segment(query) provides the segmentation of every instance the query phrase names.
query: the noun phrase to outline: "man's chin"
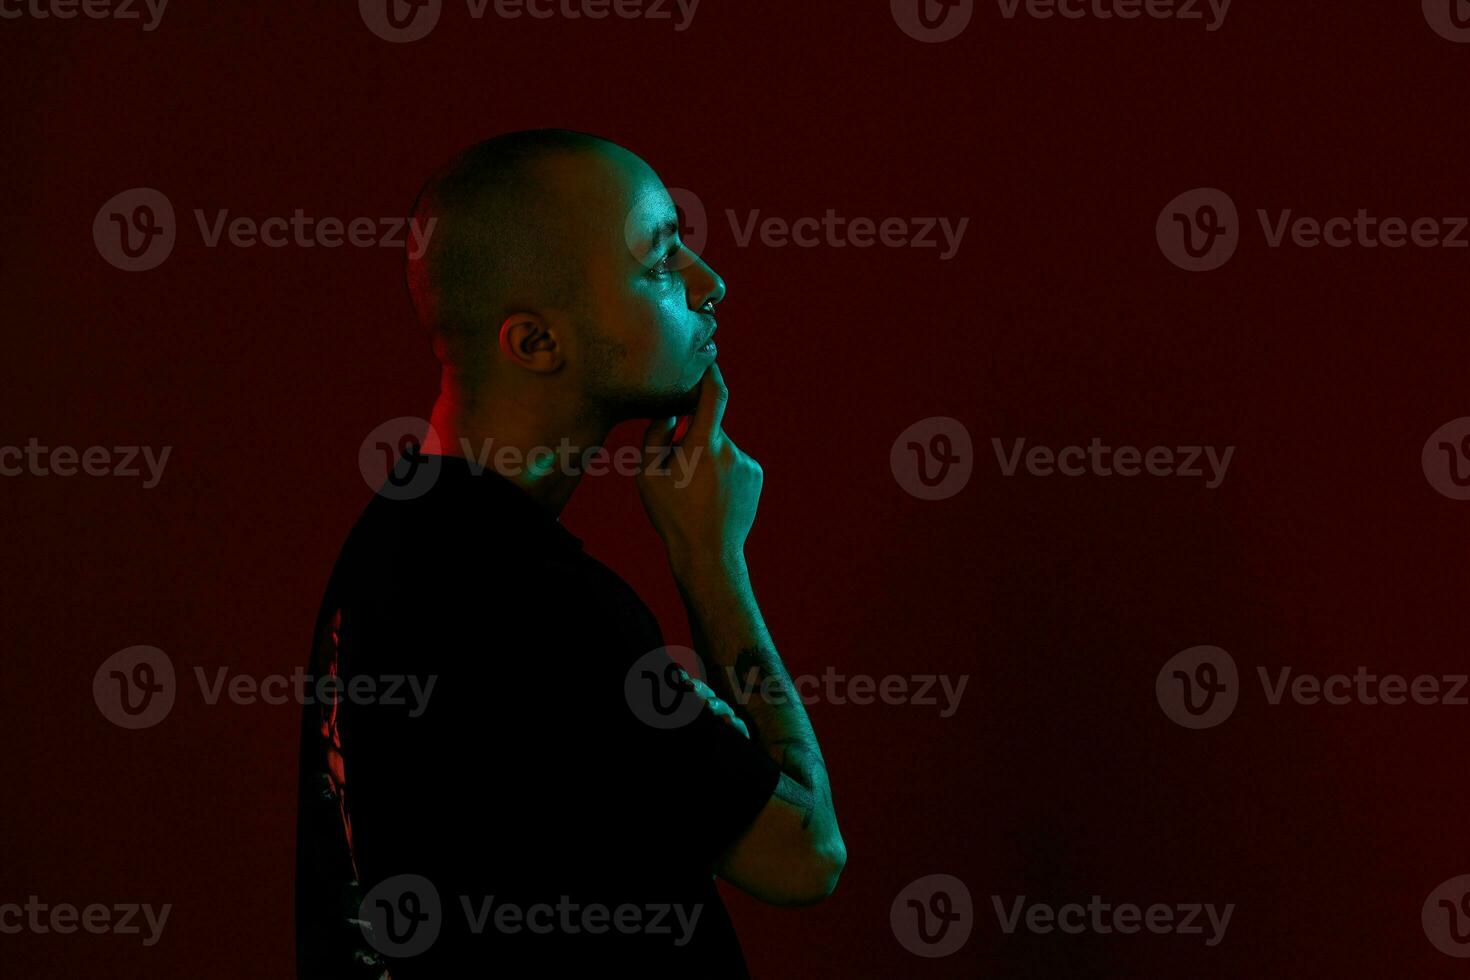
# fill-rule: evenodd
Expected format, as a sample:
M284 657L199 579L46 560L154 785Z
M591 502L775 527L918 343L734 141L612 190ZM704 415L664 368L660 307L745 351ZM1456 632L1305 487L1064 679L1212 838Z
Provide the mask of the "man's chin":
M651 394L638 399L636 403L626 407L624 414L625 419L661 419L692 414L697 407L699 400L699 386L697 384L686 391Z

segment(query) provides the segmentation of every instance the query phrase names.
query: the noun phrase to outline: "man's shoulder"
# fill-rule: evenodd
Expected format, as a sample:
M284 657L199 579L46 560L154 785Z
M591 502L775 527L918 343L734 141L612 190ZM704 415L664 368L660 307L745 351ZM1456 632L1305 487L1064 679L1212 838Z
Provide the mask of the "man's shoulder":
M482 577L499 573L515 560L527 565L551 563L558 557L553 549L537 547L536 534L522 522L492 506L470 511L451 498L432 496L401 501L377 495L364 508L347 535L339 554L339 565L411 570L417 578L450 575L457 577Z
M586 627L611 633L658 633L655 619L637 592L613 569L581 548L579 539L526 523L525 515L490 507L467 512L456 503L427 495L417 500L374 499L363 509L340 550L329 590L337 604L401 603L415 598L450 606L463 602L476 620L492 612L519 616L550 612L553 628L563 631Z

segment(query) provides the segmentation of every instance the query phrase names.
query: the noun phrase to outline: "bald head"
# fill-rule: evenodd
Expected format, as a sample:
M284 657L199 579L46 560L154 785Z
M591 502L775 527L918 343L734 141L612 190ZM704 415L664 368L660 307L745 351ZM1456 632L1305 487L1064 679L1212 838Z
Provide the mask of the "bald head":
M413 217L434 231L422 256L407 262L407 283L420 322L431 330L440 359L467 370L482 366L495 347L495 336L504 318L518 312L574 311L585 305L581 260L588 242L579 216L585 212L585 197L602 161L627 152L600 137L568 130L546 129L505 134L476 145L458 155L427 182L414 205Z
M441 386L459 404L487 406L497 399L522 411L566 411L607 419L666 416L687 405L714 354L715 305L724 298L724 282L680 240L677 207L658 175L637 155L600 137L566 130L537 130L502 135L468 149L439 171L423 188L412 215L422 226L434 228L421 257L409 257L406 277L419 320L430 330L442 365Z

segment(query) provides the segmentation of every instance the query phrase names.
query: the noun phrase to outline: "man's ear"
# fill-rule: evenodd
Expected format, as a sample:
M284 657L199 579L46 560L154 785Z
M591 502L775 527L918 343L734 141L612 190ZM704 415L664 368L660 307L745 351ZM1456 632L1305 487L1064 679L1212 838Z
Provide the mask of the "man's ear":
M516 313L506 318L502 323L499 334L499 345L502 352L512 363L536 373L552 373L560 369L564 361L564 349L551 328L541 316L533 313Z

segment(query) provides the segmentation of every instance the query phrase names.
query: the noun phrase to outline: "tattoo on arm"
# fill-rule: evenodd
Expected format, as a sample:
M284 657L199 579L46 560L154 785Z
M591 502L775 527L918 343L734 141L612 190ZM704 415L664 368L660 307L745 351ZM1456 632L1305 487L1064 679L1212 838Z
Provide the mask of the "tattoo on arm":
M800 812L802 817L801 826L803 830L808 829L815 813L816 801L814 791L787 776L777 783L774 795Z
M784 703L788 693L786 685L785 672L779 661L768 652L758 648L743 648L737 656L734 665L734 675L747 691L759 691L764 697L777 703ZM777 669L771 668L773 660Z
M809 739L793 736L774 740L769 747L773 750L780 747L781 755L778 766L789 779L778 782L775 795L802 813L802 830L808 829L818 803L829 800L824 763L814 743Z
M794 684L780 659L772 651L759 647L741 648L730 672L731 687L744 695L739 699L748 709L747 714L758 742L775 758L784 777L777 784L775 796L801 813L801 829L809 829L819 806L830 806L830 794L825 765L814 734L799 704L794 702Z

